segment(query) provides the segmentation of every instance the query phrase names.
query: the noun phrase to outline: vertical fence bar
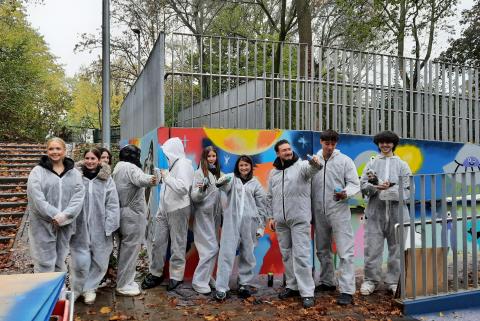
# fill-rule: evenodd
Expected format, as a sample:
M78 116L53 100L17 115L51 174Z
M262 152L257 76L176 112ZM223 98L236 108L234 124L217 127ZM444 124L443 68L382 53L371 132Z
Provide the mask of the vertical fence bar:
M223 110L223 106L221 98L222 92L222 83L223 83L221 74L224 74L222 70L222 42L222 38L218 38L218 42L219 52L218 56L219 56L218 77L218 104L219 122L219 126L227 127L229 125L225 126L224 123L224 115L222 111Z
M473 72L472 68L469 68L468 71L468 123L468 141L473 142L475 142L473 134L474 123L473 122L474 118L473 113L473 95L472 90Z
M440 133L441 132L440 125L440 119L441 111L440 107L439 90L439 65L437 62L435 65L435 112L434 110L435 118L435 139L437 140L441 140Z
M350 122L349 131L351 133L355 133L354 111L355 98L354 91L354 53L352 50L350 53L350 89L351 93L350 94L350 115L349 124Z
M427 71L428 67L428 64L425 64L423 71L424 71L423 86L423 116L422 120L423 128L423 138L426 139L430 139L428 138L429 128L429 94L428 75Z
M479 84L478 69L475 69L475 76L474 74L475 80L475 91L474 109L475 121L475 136L474 143L479 144L480 142L480 131L479 102Z
M227 58L228 56L227 63L227 90L226 94L227 104L227 111L226 109L227 115L227 126L229 127L231 126L230 121L231 106L230 102L231 84L231 38L228 38L227 43Z
M385 94L384 81L384 55L380 55L380 87L381 92L380 97L381 101L380 120L380 125L379 130L384 132L385 128L385 111L386 113L385 106L385 97L384 92Z
M244 82L245 88L245 128L251 128L249 125L249 120L250 118L248 117L249 111L249 98L248 93L249 79L249 41L245 39L245 78ZM252 127L255 128L257 127ZM287 127L282 127L285 128Z
M455 133L454 140L460 140L462 139L460 133L460 120L461 116L460 105L460 94L459 90L460 86L459 83L460 79L459 74L459 67L455 65L455 88L454 113L455 117L454 126Z
M297 64L296 75L297 79L296 88L296 110L295 115L296 121L296 125L295 129L300 131L300 106L301 102L300 93L300 85L301 87L300 78L300 56L301 54L300 45L297 45Z
M321 131L323 130L323 113L324 115L323 108L323 49L319 45L318 49L319 75L319 123L318 130Z
M409 100L410 104L409 108L410 118L410 137L415 138L417 133L416 122L416 113L415 115L416 107L416 102L415 97L416 95L414 91L414 84L413 73L414 75L413 68L414 68L413 61L412 59L409 59L410 82L409 91Z
M441 174L442 193L441 194L441 209L442 221L441 240L443 252L443 260L442 264L443 270L443 291L444 293L448 292L448 241L447 236L448 236L447 213L447 204L446 200L447 196L447 186L446 182L447 174Z
M472 284L473 288L478 288L478 266L477 262L478 256L477 246L478 246L476 239L477 239L477 217L476 198L477 194L476 181L476 173L471 171L471 179L470 183L471 187L471 212L472 220L471 224L472 238Z
M332 95L333 100L332 111L332 126L333 130L337 130L338 132L338 115L337 111L338 99L337 101L338 95L338 85L337 87L338 81L338 50L334 49L333 50L334 56L333 61L334 79Z
M421 205L421 244L422 266L421 264L422 272L422 291L424 296L428 295L427 294L427 264L426 241L426 176L421 174L420 179Z
M190 106L191 114L191 127L194 127L194 78L193 74L194 70L194 62L193 64L194 57L193 50L194 46L190 44L190 72L192 73L190 77L191 93L191 102ZM173 54L172 52L172 60L174 59ZM173 97L173 92L172 95Z
M429 61L428 65L429 71L428 69L429 77L429 139L434 141L435 137L434 135L435 131L435 122L434 101L434 97L433 92L434 94L433 77L433 68L432 61Z
M326 54L325 64L326 74L326 83L325 87L326 95L325 93L326 105L326 123L325 128L328 129L333 128L330 126L332 126L330 122L330 64L329 53L327 49Z
M431 227L432 231L432 264L433 286L433 294L438 294L437 261L437 233L436 229L437 223L436 192L436 175L431 175L431 203L430 201L431 207L431 217L432 223Z
M213 116L212 114L213 88L213 78L212 53L212 41L213 41L212 37L209 37L209 74L210 72L209 79L209 127L212 127L212 120Z
M415 192L410 192L410 209L409 213L410 219L410 226L409 230L410 234L410 255L411 263L410 267L412 272L412 276L411 280L412 284L412 297L416 299L416 279L417 281L416 269L415 236ZM413 191L414 181L414 177L410 175L409 180L410 190Z
M467 232L467 189L466 172L462 173L461 172L462 192L462 244L463 250L462 254L463 270L463 285L464 289L468 289L468 255Z
M182 89L180 92L180 102L182 110L181 112L182 114L182 127L186 127L185 123L187 119L184 102L184 88L186 87L186 83L184 79L186 77L180 77L180 85ZM180 56L179 61L182 65L187 63L183 61L184 59L184 44L183 36L181 37L181 41Z
M288 93L289 98L288 99L288 129L292 129L291 124L292 126L292 56L291 45L289 45L288 48L288 57L289 55L288 64L288 74L289 72L288 86L289 90Z
M371 134L370 125L370 107L369 90L370 86L369 81L369 62L370 56L369 58L369 53L365 53L365 105L365 128L364 132L367 136Z
M393 124L392 124L394 133L395 132L399 132L398 113L397 114L398 106L398 95L400 88L400 77L403 77L403 75L399 75L400 71L399 72L400 60L405 58L396 57L396 62L394 78L394 97L392 106L393 108Z
M239 98L240 92L239 94L240 80L240 49L239 42L240 42L239 38L235 38L236 44L236 73L236 123L235 128L241 128L240 121L240 107Z
M346 52L342 51L341 67L342 83L341 91L342 95L342 121L341 132L347 132L347 117L348 113L347 108L347 98L346 79L347 73L345 70L345 66L347 63L346 56Z
M461 88L461 101L459 105L461 118L460 126L460 136L462 141L467 141L467 113L466 98L465 94L466 90L465 71L463 67L461 70L461 83L462 81Z
M398 215L399 228L398 235L398 240L400 249L399 253L400 257L400 298L403 300L406 296L406 287L405 264L405 240L404 232L405 228L404 227L404 206L405 202L404 189L404 177L400 176L399 179L399 202L398 211L397 215Z
M357 86L358 84L357 92L356 113L357 126L356 131L357 134L363 134L362 119L362 88L361 83L362 79L361 75L362 67L362 53L358 51L357 76Z
M257 86L258 82L258 70L257 66L258 50L258 42L256 39L254 42L254 64L253 68L254 68L253 74L254 78L254 97L253 101L254 119L255 128L262 128L259 121L258 120L258 110L257 106L258 96Z
M388 91L387 95L388 95L387 116L387 120L386 129L388 130L392 130L392 89L391 91L392 85L392 76L391 72L392 68L392 57L388 55L387 60L387 72L388 82L387 80Z
M372 103L371 124L371 131L372 135L377 133L378 124L378 120L377 115L378 111L376 86L377 84L376 55L372 53L373 67L373 76L372 93L371 95Z
M270 102L270 127L271 129L276 128L275 119L275 110L276 100L275 102L276 94L275 69L275 47L274 43L272 43L271 64L271 76L270 93L271 97Z
M453 265L452 269L453 273L453 288L456 293L458 290L458 244L457 239L458 241L457 232L457 192L456 190L457 174L452 174L452 198L451 215L452 219L451 238L451 243L453 258Z
M448 85L449 88L448 93L448 117L449 131L448 129L449 135L448 140L452 141L455 139L454 130L454 125L455 119L453 114L452 103L453 84L452 77L453 72L452 65L448 65L448 74L449 78Z

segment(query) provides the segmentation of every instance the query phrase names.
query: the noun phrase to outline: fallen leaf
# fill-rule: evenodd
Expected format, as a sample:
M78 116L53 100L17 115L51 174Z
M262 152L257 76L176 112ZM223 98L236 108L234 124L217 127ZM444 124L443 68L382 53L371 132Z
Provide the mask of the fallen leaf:
M101 314L107 314L112 312L112 309L109 307L105 306L101 308L100 311Z
M207 321L211 321L215 319L215 316L211 315L207 315L209 316L204 316L204 319Z

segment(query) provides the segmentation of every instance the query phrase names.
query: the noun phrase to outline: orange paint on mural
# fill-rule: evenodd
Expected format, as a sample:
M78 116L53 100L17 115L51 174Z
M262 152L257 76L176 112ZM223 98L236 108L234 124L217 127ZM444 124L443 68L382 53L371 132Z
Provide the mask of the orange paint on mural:
M269 162L265 163L257 164L256 165L254 169L254 175L259 181L266 190L268 187L268 176L270 172L270 171L273 167L273 162Z
M279 137L280 131L276 130L261 130L258 135L258 139L257 146L260 149L265 149L271 146L277 139Z

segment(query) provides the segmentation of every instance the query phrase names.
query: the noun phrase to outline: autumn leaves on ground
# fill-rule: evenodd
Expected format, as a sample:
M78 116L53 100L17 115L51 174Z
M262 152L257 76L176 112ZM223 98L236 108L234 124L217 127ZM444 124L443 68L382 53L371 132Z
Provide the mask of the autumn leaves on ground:
M184 284L182 288L172 293L167 293L164 286L144 292L140 297L134 298L115 296L112 288L104 288L99 291L96 302L94 306L86 306L79 300L76 304L76 314L75 321L132 320L201 320L210 321L243 320L285 320L289 321L300 320L406 320L401 314L401 309L386 291L380 291L367 298L357 294L353 305L344 308L336 304L337 293L324 293L316 294L316 304L314 308L304 310L299 299L290 299L282 302L277 298L276 294L280 287L259 289L257 295L246 300L238 299L234 290L227 302L219 303L209 297L195 294L189 284Z

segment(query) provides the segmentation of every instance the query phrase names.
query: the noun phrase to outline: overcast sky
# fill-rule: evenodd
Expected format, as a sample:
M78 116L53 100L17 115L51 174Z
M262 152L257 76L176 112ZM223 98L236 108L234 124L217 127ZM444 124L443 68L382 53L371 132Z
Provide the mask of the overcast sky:
M79 70L82 65L87 65L101 54L101 49L96 50L91 53L86 52L80 53L73 53L74 45L80 40L81 33L100 33L102 20L102 1L98 0L45 0L42 5L38 4L28 3L27 10L28 19L32 25L39 33L43 35L53 54L58 57L58 62L62 64L68 76L72 76ZM435 57L442 51L448 47L448 34L440 34L437 40L437 44L434 48L433 58ZM474 0L459 0L460 4L457 11L458 15L452 19L455 23L453 25L459 28L458 20L463 9L471 8L473 4ZM458 35L460 30L456 30Z

